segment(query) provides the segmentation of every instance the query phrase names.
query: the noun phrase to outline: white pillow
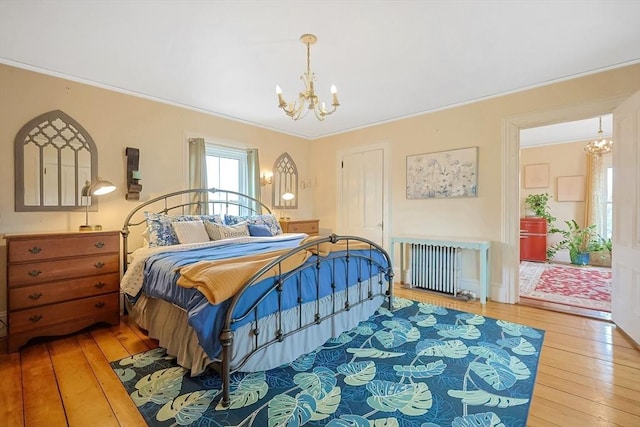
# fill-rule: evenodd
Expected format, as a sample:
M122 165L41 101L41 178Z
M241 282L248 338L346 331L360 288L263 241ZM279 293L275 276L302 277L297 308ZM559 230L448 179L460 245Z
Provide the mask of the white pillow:
M180 221L172 222L172 226L178 238L179 243L195 243L206 242L210 240L204 224L200 219L196 221Z

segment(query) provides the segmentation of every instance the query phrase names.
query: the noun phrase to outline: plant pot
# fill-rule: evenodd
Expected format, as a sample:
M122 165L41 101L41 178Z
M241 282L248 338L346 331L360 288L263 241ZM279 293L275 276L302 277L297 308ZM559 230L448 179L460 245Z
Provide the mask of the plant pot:
M570 255L570 259L572 264L579 265L589 265L590 255L588 252L571 252Z

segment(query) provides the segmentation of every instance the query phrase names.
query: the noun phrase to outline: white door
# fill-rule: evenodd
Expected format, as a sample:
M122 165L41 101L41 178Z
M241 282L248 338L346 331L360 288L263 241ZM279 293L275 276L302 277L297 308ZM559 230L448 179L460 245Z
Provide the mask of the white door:
M384 149L372 149L368 150L344 154L341 159L341 227L338 233L365 237L383 246L383 208L384 158Z
M640 165L640 91L614 109L613 188L613 203L612 296L612 320L639 345L640 342Z

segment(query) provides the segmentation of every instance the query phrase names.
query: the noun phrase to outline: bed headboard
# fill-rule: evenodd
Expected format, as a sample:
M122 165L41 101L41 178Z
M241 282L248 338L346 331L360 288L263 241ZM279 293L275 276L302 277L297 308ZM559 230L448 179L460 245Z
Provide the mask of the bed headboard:
M142 234L146 227L146 219L143 213L150 212L177 215L195 215L218 214L222 215L231 214L245 216L257 214L270 214L271 210L266 205L254 198L238 192L211 188L209 189L188 189L165 194L151 199L138 205L130 211L125 220L121 232L123 239L123 272L126 271L129 256L133 250L142 245ZM131 238L138 238L137 242Z

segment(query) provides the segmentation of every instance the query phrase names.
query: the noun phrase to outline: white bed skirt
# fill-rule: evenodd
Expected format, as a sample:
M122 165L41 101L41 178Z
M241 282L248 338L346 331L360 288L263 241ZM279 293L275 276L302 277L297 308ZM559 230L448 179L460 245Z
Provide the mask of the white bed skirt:
M384 301L384 296L379 296L367 301L368 284L366 280L361 286L356 285L349 288L349 300L352 305L356 301L367 300L361 304L296 334L255 353L238 370L245 372L252 372L272 369L281 365L291 362L303 354L307 354L325 343L328 339L337 337L342 333L355 327L359 322L368 318L377 310ZM161 347L166 348L169 355L176 357L179 365L191 370L191 375L201 374L212 361L199 344L197 335L187 322L187 313L182 309L168 302L141 295L134 306L128 305L129 315L140 327L148 331L149 337L158 340ZM231 368L235 370L247 353L247 349L254 349L255 337L252 324L247 324L235 330ZM334 305L337 309L344 307L346 293L343 291L320 300L320 316L332 313ZM260 320L259 327L258 342L262 343L272 338L276 327L278 316L274 314ZM296 307L282 312L282 328L284 334L296 328L300 322L300 309ZM302 308L302 324L311 323L316 313L316 301L305 304ZM372 289L381 289L375 277Z

